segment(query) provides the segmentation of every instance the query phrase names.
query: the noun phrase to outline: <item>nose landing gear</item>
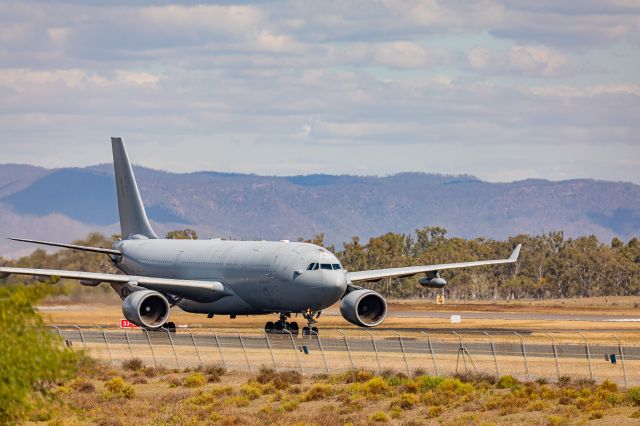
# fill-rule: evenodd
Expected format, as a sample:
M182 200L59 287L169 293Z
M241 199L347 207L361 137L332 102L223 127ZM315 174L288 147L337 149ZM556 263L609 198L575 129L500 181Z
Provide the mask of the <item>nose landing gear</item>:
M280 313L280 319L274 323L270 321L265 324L265 332L271 334L283 334L290 333L295 336L297 336L299 332L299 327L297 322L288 322L286 318L290 318L290 313Z
M303 327L302 332L302 336L309 336L318 335L318 328L312 325L317 322L317 317L318 319L322 311L315 312L310 309L303 312L303 317L307 320L308 326Z

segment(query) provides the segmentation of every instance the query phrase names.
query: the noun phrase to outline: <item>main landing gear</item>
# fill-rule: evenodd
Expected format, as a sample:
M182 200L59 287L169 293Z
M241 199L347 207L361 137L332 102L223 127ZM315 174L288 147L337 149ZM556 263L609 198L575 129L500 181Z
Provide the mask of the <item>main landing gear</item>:
M285 334L290 333L296 337L299 333L299 328L298 323L294 321L292 323L286 320L291 317L291 313L280 313L279 321L273 322L270 321L265 324L265 332L271 334ZM318 335L318 328L312 325L317 322L317 319L320 315L320 311L316 312L308 309L302 313L308 325L302 328L302 335L307 336Z
M280 319L274 323L270 321L265 324L265 332L272 334L285 334L288 332L293 335L297 336L299 332L299 327L297 322L288 322L286 318L290 318L290 313L280 313Z

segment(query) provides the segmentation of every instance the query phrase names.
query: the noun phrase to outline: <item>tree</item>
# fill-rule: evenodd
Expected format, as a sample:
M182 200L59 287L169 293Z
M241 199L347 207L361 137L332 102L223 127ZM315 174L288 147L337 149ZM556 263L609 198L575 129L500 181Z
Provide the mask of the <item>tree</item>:
M166 234L166 238L169 239L190 239L194 240L199 238L198 237L196 231L192 229L185 229L181 230L176 230L170 231Z

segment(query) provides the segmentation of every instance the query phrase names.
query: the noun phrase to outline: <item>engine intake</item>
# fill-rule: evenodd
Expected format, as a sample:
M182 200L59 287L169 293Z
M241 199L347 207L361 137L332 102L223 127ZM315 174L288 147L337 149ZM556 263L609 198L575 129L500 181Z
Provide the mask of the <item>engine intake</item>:
M122 309L125 318L136 325L149 329L156 329L162 327L168 319L170 312L170 306L168 301L163 295L158 292L150 290L141 290L133 292L124 299Z
M351 323L363 327L374 327L378 325L385 319L387 311L387 306L386 301L381 295L374 291L366 289L358 289L350 292L343 297L340 304L340 311L343 317Z

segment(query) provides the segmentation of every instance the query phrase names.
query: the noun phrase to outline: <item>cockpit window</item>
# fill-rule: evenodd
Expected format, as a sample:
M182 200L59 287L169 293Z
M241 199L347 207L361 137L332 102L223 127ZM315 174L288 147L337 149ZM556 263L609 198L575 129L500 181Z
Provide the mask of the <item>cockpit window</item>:
M341 268L340 264L332 264L334 270L340 270Z
M318 268L318 263L312 263L308 265L307 270L317 270Z
M332 265L330 264L321 264L320 267L322 269L328 270L332 270Z

